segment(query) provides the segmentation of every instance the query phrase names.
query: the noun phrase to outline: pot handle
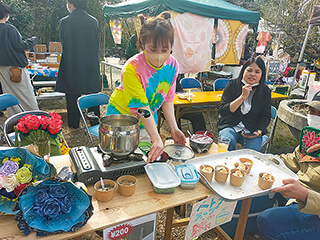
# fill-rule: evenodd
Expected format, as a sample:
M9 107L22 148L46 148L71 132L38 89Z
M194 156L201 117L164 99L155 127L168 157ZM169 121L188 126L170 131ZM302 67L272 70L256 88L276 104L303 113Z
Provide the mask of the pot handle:
M138 109L138 116L137 116L140 120L141 115L142 116L145 118L149 118L151 116L150 111L149 111L145 109Z

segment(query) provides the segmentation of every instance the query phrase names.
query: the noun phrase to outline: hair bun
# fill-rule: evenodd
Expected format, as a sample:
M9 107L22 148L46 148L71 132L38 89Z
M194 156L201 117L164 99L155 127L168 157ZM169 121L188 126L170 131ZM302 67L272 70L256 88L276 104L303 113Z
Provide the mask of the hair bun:
M171 19L171 13L169 11L165 11L163 12L158 16L164 19Z

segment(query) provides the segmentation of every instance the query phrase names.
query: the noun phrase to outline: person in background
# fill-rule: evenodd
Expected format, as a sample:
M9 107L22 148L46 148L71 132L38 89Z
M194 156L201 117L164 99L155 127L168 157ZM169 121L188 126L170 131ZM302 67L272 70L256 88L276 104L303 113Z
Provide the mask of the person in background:
M67 8L70 14L62 19L60 23L60 39L63 49L55 90L57 91L66 93L67 107L68 125L72 128L79 128L80 114L77 105L77 99L83 94L97 93L101 91L102 83L100 78L99 57L99 32L98 21L92 16L88 14L85 10L87 6L87 0L67 0ZM88 110L94 112L95 115L100 116L99 107L95 107Z
M26 66L28 65L28 61L25 52L25 50L32 48L36 44L38 43L38 38L34 37L30 38L25 41L22 40L22 36L19 32L13 25L6 23L9 19L10 15L10 11L8 6L2 2L0 2L0 72L0 82L2 86L3 93L8 93L14 95L18 100L25 110L39 110L34 93L34 91ZM14 82L10 80L10 70L13 66L21 70L21 82ZM7 109L7 113L8 117L20 112L22 111L18 107L14 106Z
M176 85L176 80L178 73L178 61L170 54L174 40L174 29L170 21L171 15L169 12L163 12L159 15L145 20L144 16L139 16L142 24L138 40L139 47L142 51L129 59L124 66L121 75L121 82L119 87L111 95L107 109L107 115L114 114L124 114L138 116L138 109L147 110L152 113L153 117L146 118L140 117L140 140L146 137L150 137L152 144L147 160L148 162L156 160L163 151L164 146L157 130L157 110L161 107L170 128L172 137L175 143L182 144L186 144L186 139L183 133L178 127L175 119L173 102Z
M238 78L229 81L224 91L221 99L218 117L218 124L219 136L227 137L231 139L228 150L236 150L236 144L237 142L241 143L243 147L259 151L261 150L262 139L262 135L267 133L267 127L270 121L271 113L271 91L265 83L266 75L266 70L264 61L259 56L254 58L250 58L244 65L241 70Z
M136 54L140 52L139 51L137 47L137 36L138 35L134 34L130 37L129 43L125 52L125 54L126 60L127 60Z
M257 219L257 225L260 232L265 239L278 239L297 240L303 239L314 240L319 239L320 233L320 183L320 159L306 155L302 155L299 151L299 145L293 153L283 154L279 156L289 169L297 173L299 180L289 179L283 180L284 186L271 190L271 192L280 192L285 198L289 198L287 205L282 207L272 208L260 213ZM307 117L309 126L319 129L320 125L320 97L318 96L308 103L309 107L308 115ZM308 153L320 150L320 143L319 142L307 150Z

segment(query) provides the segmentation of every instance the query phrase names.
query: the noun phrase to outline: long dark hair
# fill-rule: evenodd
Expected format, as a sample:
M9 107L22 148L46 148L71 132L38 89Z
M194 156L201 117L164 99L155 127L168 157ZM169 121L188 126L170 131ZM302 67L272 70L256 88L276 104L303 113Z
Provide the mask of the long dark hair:
M260 69L261 69L262 73L259 83L259 85L263 85L265 84L266 76L266 69L264 61L261 57L257 56L259 57L253 57L246 61L241 70L239 75L237 79L238 83L239 81L240 83L243 78L244 73L245 69L253 63L256 63Z

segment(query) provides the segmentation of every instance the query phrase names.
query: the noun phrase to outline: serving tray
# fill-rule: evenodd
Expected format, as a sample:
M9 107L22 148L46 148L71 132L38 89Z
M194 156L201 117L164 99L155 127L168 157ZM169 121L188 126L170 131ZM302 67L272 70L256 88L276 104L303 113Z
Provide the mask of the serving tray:
M289 178L298 179L297 175L285 166L281 159L271 154L265 154L249 149L243 149L239 150L193 158L185 163L194 165L201 177L201 182L212 191L218 194L226 200L234 201L256 196L266 195L270 190L283 185L282 180ZM238 187L232 186L230 183L230 173L226 182L227 183L219 183L215 181L213 176L212 182L208 182L200 173L200 166L204 164L210 165L214 167L218 165L223 165L229 168L229 170L235 168L233 164L239 162L239 158L247 158L253 161L251 171L246 177L242 185ZM271 189L263 190L258 186L258 177L260 172L265 172L269 173L275 177L275 181Z

